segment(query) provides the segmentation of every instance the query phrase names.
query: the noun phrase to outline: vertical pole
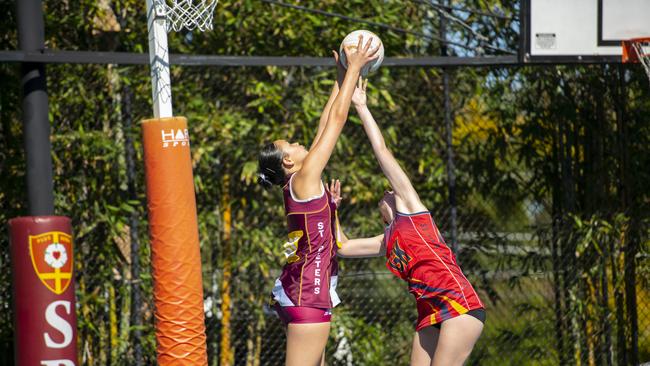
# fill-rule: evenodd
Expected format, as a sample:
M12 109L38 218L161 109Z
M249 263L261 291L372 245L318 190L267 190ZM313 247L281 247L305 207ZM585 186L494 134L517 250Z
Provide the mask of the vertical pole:
M172 117L172 104L170 78L170 68L168 51L165 8L161 0L146 0L147 12L149 43L149 51L151 71L152 86L153 108L155 118Z
M154 119L142 121L149 230L151 239L153 289L155 309L157 352L157 363L161 366L204 366L208 365L203 304L203 289L197 215L187 121L184 117L173 118L167 40L165 0L147 0L147 11Z
M232 209L229 195L230 185L230 178L229 174L225 174L223 180L222 209L223 207L223 250L221 296L222 301L221 306L222 317L221 320L221 336L220 365L225 366L230 366L234 365L234 349L231 342L231 332L232 300L231 296L232 286Z
M48 115L48 97L46 87L45 65L40 63L23 63L21 85L23 96L23 131L27 170L27 185L29 214L33 216L42 215L52 215L54 211L53 176L51 156L50 127ZM22 51L42 51L44 47L44 25L42 5L41 0L17 0L17 13L19 45Z
M13 295L15 365L77 366L77 338L74 274L74 252L70 219L62 216L15 217L9 221Z
M453 125L452 110L450 96L449 73L447 68L442 68L443 87L444 109L445 135L446 145L448 187L450 211L450 235L451 247L454 254L458 254L457 233L457 205L456 192L455 175L454 152L452 142ZM447 41L447 20L444 14L440 13L440 35L443 40ZM441 56L447 56L448 52L446 42L441 43ZM447 6L449 1L445 0L442 5ZM450 11L446 7L444 11Z
M140 283L140 265L139 224L138 211L133 211L129 217L129 221L131 245L131 276L132 280L131 287L132 292L131 315L131 323L133 330L131 336L131 343L134 357L133 362L134 366L143 366L143 357L141 340L142 334L141 330L142 322L142 303ZM136 169L135 164L136 156L132 134L133 130L132 97L132 92L129 86L125 84L123 102L124 100L124 118L126 134L125 140L128 200L137 200L136 181Z
M151 256L156 328L158 366L207 366L205 326L203 307L203 288L196 204L187 120L183 117L144 120L142 124L149 230L151 241Z
M526 46L529 41L530 34L529 31L529 12L530 0L521 0L519 6L520 6L519 13L520 34L519 41L518 59L520 63L524 63L528 60L529 56L527 53Z
M638 317L636 286L637 282L636 271L636 257L638 250L640 224L638 218L637 204L633 201L634 193L634 185L630 173L630 153L629 130L625 111L627 103L627 97L625 85L625 68L619 64L617 71L617 79L616 117L619 134L619 145L621 164L621 198L623 211L630 216L630 223L626 237L626 241L624 249L624 261L625 295L627 315L627 323L629 327L629 336L626 342L629 346L628 351L629 355L628 359L631 364L635 365L639 364L639 351L638 346L639 340Z

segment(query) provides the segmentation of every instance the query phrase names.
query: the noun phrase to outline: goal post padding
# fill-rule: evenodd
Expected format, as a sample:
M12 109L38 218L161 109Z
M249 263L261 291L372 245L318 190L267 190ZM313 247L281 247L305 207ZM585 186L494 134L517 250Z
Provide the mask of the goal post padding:
M15 365L51 365L72 366L79 365L77 357L77 327L74 272L75 268L71 221L67 216L29 216L10 219L9 224L14 321L14 339Z
M195 365L207 365L207 360L201 265L195 196L187 121L184 117L150 119L142 121L148 217L154 287L155 320L158 364L162 366Z

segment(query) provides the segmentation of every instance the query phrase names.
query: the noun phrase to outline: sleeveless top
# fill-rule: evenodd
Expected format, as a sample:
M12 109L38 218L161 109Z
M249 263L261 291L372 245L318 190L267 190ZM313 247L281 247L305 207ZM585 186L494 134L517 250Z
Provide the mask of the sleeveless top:
M336 237L338 231L336 206L330 193L321 182L322 195L305 200L299 200L294 197L291 186L294 173L288 179L283 188L285 209L287 220L289 241L285 245L296 249L288 257L280 277L276 281L273 290L273 299L283 306L304 306L322 308L331 308L337 305L340 301L336 292L338 266L336 254L339 247Z
M386 229L384 238L386 245L387 268L395 275L408 282L410 292L419 300L428 299L448 310L446 317L462 314L474 309L484 308L483 303L457 263L455 256L444 240L433 220L429 211L411 214L396 213L395 218Z

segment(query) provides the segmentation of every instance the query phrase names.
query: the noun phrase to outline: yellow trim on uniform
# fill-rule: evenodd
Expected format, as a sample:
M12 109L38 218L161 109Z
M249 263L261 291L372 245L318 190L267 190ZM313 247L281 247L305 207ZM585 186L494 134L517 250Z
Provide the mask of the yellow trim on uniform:
M456 301L446 296L442 295L438 296L448 302L453 308L457 313L462 314L468 312L469 310Z
M294 253L287 258L287 263L291 264L292 263L298 262L301 258L300 257L297 253L299 240L303 237L304 233L302 230L295 230L297 231L293 231L288 234L289 243L294 244L295 248L295 249Z
M335 235L334 235L338 249L341 249L342 247L342 243L339 239L339 233L341 233L340 226L340 224L338 216L338 212L339 211L335 210L335 216L336 224L335 222L336 231Z

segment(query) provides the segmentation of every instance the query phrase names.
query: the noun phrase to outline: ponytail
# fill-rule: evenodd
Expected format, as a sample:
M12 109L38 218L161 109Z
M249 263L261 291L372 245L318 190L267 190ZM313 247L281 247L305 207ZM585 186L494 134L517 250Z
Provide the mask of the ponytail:
M269 143L263 147L259 154L258 161L259 165L258 172L258 183L268 190L275 185L280 185L284 184L285 178L285 173L282 165L283 153L275 144Z

